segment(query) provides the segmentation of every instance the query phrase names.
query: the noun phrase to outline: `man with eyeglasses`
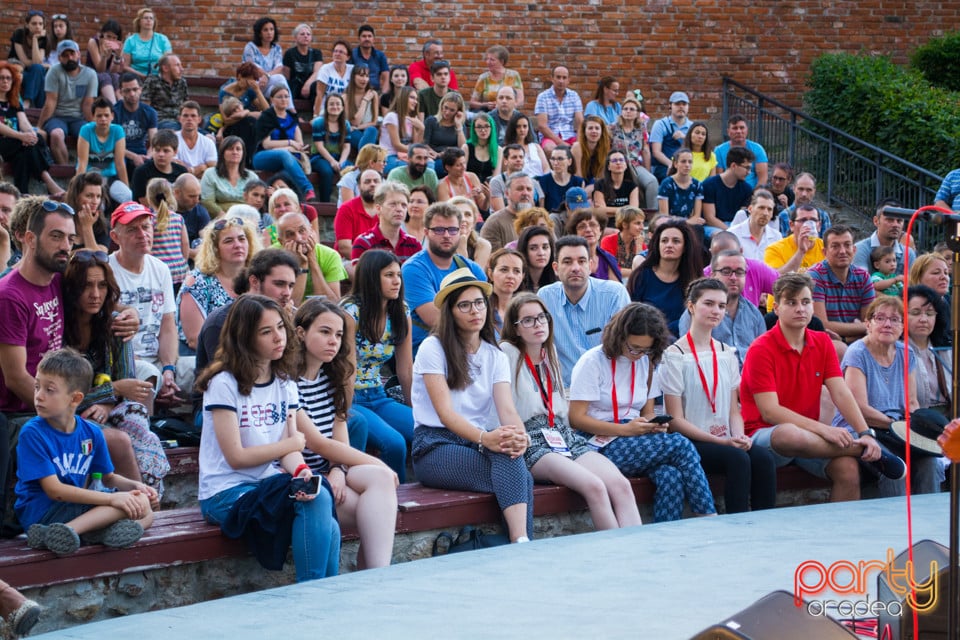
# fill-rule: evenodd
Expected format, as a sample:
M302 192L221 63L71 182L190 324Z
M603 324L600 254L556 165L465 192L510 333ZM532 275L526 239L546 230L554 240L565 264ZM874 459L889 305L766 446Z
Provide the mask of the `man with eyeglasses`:
M56 163L65 165L70 161L66 142L67 135L77 137L83 124L93 121L93 100L97 96L99 83L96 71L81 64L79 46L74 40L64 40L59 43L56 50L58 63L50 67L45 78L45 101L38 122L38 127L47 132L50 149Z
M120 292L120 302L136 309L140 317L140 326L131 342L137 366L137 377L142 380L158 379L157 403L171 406L178 403L175 395L180 389L177 383L179 344L176 320L176 306L170 269L160 260L151 254L154 232L154 212L138 203L130 201L120 205L112 212L110 237L120 248L108 258ZM186 370L180 377L185 379Z
M723 282L727 289L727 301L724 317L711 333L716 340L736 348L738 360L741 365L750 345L767 330L764 317L760 310L743 295L747 275L749 267L745 258L738 250L725 250L713 255L711 266L711 276ZM681 335L688 332L690 324L690 311L685 310L679 321L679 331Z
M600 344L603 329L614 314L631 302L625 287L618 282L590 277L590 260L587 240L579 236L563 236L556 243L553 267L559 280L538 290L537 294L543 301L554 319L554 340L560 361L564 386L569 387L573 367L586 351Z
M748 149L752 155L750 168L745 180L752 191L757 185L765 185L768 181L768 159L764 147L758 143L747 139L748 131L747 122L742 115L737 114L729 117L727 132L728 140L716 147L714 151L718 164L718 168L722 171L735 162L727 159L728 153L735 148Z
M745 257L747 272L741 294L750 302L760 308L763 296L772 294L774 284L779 276L778 272L763 261ZM729 231L719 231L712 237L709 249L711 258L727 250L733 250L742 254L742 249L739 238ZM712 276L712 268L708 265L704 270L704 275L708 277Z
M870 255L873 249L879 246L893 247L897 262L896 273L902 274L903 270L905 252L909 257L911 265L916 258L916 251L911 247L907 247L900 241L904 234L904 219L885 215L883 211L886 206L901 207L901 202L894 198L884 198L878 204L873 220L876 229L870 237L857 242L855 246L856 251L852 264L870 272L874 271L870 262Z
M37 366L44 354L62 346L64 324L62 280L76 236L75 213L68 205L29 195L17 201L15 215L23 215L27 222L23 238L23 256L17 267L0 280L0 298L3 302L4 319L0 326L0 462L0 518L6 504L5 495L10 444L15 443L20 427L34 415L34 391ZM118 472L125 477L139 480L139 471L129 436L115 429L103 429L110 454ZM116 336L125 337L132 335L139 323L136 312L124 308L112 323ZM68 292L70 296L80 292Z
M718 175L709 177L702 183L703 197L702 213L705 220L704 231L707 239L718 230L723 230L733 223L736 213L750 202L753 191L745 180L755 158L750 150L738 147L730 150L728 166Z
M334 228L337 250L345 260L349 260L352 252L354 240L361 234L371 229L378 222L375 198L376 190L383 181L381 174L376 169L366 169L361 174L358 182L360 195L342 204L338 210L334 220Z
M442 41L438 39L428 39L422 47L422 59L415 61L408 66L409 82L419 91L432 86L434 81L431 73L434 63L444 59L444 54ZM456 74L448 64L449 74L449 89L458 90L458 84Z
M793 178L793 168L787 163L781 162L774 165L769 183L765 187L774 195L775 217L783 210L794 203L795 195L791 185Z
M801 204L792 211L790 221L791 233L778 242L768 246L764 254L764 262L778 271L781 275L789 272L805 270L824 259L823 241L818 234L820 219L818 210L812 204Z
M781 233L785 238L790 232L790 217L793 211L802 205L812 205L816 194L816 180L810 172L802 172L797 176L794 184L795 202L779 213L777 217ZM827 229L833 225L828 212L823 209L817 208L819 219L819 237L823 238Z
M433 302L443 279L458 268L468 267L479 281L488 280L482 269L477 263L456 253L459 242L462 213L458 208L445 202L439 202L430 206L425 213L426 247L403 263L402 270L406 302L411 311L413 348L415 354L420 344L436 326L440 312Z
M824 324L827 329L833 331L849 343L866 335L865 310L876 296L869 271L852 264L854 249L852 228L837 224L826 232L824 240L825 259L807 270L814 283L813 297L815 314Z
M126 144L125 158L129 175L133 175L135 169L148 160L147 149L157 130L158 118L156 109L140 101L142 89L139 77L133 73L127 72L120 77L120 88L121 100L114 104L114 123L124 128Z

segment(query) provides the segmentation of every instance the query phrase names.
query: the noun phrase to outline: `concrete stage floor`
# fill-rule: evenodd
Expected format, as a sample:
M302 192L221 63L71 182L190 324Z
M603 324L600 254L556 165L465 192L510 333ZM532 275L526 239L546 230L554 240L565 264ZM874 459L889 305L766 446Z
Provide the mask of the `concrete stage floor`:
M179 608L120 618L45 634L36 638L171 640L204 639L263 640L270 638L633 638L684 639L740 610L775 589L793 590L794 572L800 563L814 559L828 566L835 561L883 560L889 547L898 553L906 548L905 500L895 498L834 505L824 504L644 526L634 529L578 535L424 560ZM928 538L948 544L949 494L913 498L914 541ZM876 600L876 575L869 576L869 599ZM851 600L863 600L861 596L841 596Z

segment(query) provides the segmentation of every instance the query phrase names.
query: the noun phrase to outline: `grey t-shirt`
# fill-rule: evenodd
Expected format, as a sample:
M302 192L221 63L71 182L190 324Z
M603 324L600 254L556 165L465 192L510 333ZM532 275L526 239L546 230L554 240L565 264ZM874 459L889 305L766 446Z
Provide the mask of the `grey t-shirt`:
M883 367L875 360L862 340L858 340L849 346L841 363L841 368L844 372L849 367L854 367L862 371L866 378L867 398L871 407L892 418L899 420L904 418L905 411L904 406L903 374L904 370L904 345L897 341L894 362L888 367ZM849 423L837 411L833 420L833 426L850 427ZM917 359L916 353L912 353L910 372L915 371Z
M98 80L97 73L89 67L81 65L78 73L74 76L70 76L59 63L50 67L45 78L45 92L57 94L57 104L54 115L56 117L62 117L79 118L83 117L81 105L84 98L95 98L98 91Z

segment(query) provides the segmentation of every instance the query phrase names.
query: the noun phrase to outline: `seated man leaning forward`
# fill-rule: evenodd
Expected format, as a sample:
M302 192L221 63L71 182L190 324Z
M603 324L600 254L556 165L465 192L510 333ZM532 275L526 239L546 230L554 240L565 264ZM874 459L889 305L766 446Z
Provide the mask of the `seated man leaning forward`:
M901 479L906 472L904 462L879 445L869 429L850 390L846 385L830 338L825 333L808 330L807 325L813 314L813 282L807 274L790 273L780 277L774 288L774 310L779 319L774 328L758 338L748 351L744 362L741 386L742 411L746 434L752 438L753 446L763 446L772 449L778 468L793 463L809 472L832 481L831 501L857 500L860 496L859 461L869 463L890 479ZM825 386L835 407L855 432L820 421L821 390Z

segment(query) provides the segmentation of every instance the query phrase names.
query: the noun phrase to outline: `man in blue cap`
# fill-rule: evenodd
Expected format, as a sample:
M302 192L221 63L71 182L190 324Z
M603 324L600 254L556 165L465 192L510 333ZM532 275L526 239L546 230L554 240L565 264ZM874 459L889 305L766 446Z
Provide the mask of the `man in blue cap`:
M80 64L80 48L74 40L64 40L57 45L58 63L51 66L45 77L45 89L46 99L38 121L38 126L44 129L49 136L48 143L55 161L59 164L66 164L70 161L65 139L68 135L77 137L83 124L93 121L92 103L98 92L98 76L94 70Z
M670 115L658 120L653 124L649 138L653 160L653 172L658 181L662 182L667 176L673 154L682 146L684 138L692 123L687 117L689 106L689 97L685 92L678 91L671 93L670 100L671 110Z

